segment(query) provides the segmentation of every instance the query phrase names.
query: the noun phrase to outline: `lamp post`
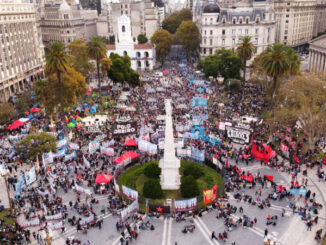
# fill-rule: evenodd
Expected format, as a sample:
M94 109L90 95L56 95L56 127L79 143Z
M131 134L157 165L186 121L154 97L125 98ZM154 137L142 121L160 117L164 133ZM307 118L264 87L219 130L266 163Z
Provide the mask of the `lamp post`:
M13 209L11 200L10 195L9 188L7 180L7 178L9 175L9 170L7 169L2 168L1 170L0 168L0 177L1 175L4 179L7 193L8 197L8 199L10 210L10 214L13 215Z

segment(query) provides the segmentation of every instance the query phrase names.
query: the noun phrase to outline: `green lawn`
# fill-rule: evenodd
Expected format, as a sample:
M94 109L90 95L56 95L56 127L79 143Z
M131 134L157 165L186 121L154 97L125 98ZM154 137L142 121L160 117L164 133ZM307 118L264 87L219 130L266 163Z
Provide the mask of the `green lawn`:
M124 185L130 188L134 189L138 191L140 196L139 199L139 205L141 209L145 210L145 198L142 196L143 192L143 186L146 180L150 179L145 176L143 172L146 166L151 163L146 163L141 165L136 166L130 169L126 172L119 178L118 182L120 186ZM185 168L189 165L195 164L199 166L203 172L203 176L196 180L198 184L200 193L201 194L198 196L199 206L200 207L206 206L202 202L202 191L205 189L211 189L216 183L220 187L223 181L222 177L214 170L202 164L183 160L181 162L180 173L182 177ZM171 191L165 190L167 191L163 191L164 199L156 200L150 200L150 204L162 204L167 198L179 200L186 198L182 198L180 190L175 191ZM222 193L222 190L219 190L219 193Z
M4 225L2 226L9 225L14 225L16 220L16 219L11 217L7 217L5 216L11 212L9 211L11 210L7 209L1 212L0 213L0 219L3 219L4 221Z

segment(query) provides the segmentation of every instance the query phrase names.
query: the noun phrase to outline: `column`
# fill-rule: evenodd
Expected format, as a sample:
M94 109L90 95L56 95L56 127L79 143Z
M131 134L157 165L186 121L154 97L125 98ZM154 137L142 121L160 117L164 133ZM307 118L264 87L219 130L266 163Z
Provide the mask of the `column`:
M309 52L308 65L308 70L311 71L311 68L312 64L311 66L312 58L312 51L310 48Z
M311 67L310 71L313 72L315 68L315 61L316 55L314 50L312 50L311 66Z
M317 65L318 55L317 51L314 51L314 59L313 72L317 72Z

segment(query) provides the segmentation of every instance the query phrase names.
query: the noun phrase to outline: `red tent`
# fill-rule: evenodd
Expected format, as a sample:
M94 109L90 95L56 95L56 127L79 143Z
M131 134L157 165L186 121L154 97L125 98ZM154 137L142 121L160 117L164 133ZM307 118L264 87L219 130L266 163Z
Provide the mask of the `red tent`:
M40 109L36 107L32 108L30 111L31 113L35 113L40 111Z
M124 144L124 146L137 146L137 145L136 141L132 139L128 139Z
M13 130L18 128L24 124L26 122L24 122L17 120L15 121L11 124L11 125L7 127L7 130Z
M122 155L114 160L115 163L119 164L126 161L130 159L131 160L132 160L140 156L141 155L137 153L132 151L128 151L130 152L127 152Z
M97 174L96 181L95 179L95 184L97 184L110 183L111 179L113 178L112 174L108 175L102 174Z

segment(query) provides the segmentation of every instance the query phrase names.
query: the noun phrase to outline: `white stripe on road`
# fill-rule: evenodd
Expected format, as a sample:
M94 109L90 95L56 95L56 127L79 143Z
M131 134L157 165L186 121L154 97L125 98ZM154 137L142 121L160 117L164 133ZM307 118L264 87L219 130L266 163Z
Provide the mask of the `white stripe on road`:
M210 238L207 234L203 229L200 224L195 218L194 221L200 230L201 232L209 243L209 244L214 245L214 244Z
M167 223L167 218L164 218L163 234L162 241L162 245L166 245L166 237Z
M207 226L206 225L201 218L197 216L197 218L200 223L206 232L209 237L210 237L211 233ZM214 243L218 245L220 244L215 240L213 240L213 244Z
M168 245L171 245L171 239L172 225L172 218L170 218L169 221L168 237L167 240L168 238L167 243L168 241Z

